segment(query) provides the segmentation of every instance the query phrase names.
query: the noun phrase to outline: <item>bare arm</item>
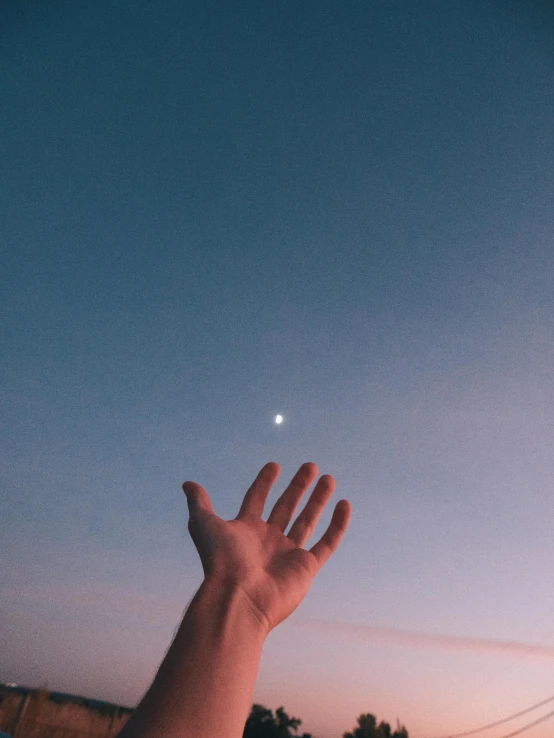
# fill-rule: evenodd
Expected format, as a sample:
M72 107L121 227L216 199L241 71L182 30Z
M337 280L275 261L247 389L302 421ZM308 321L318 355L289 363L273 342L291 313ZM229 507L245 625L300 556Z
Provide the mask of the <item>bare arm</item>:
M150 688L120 734L120 738L189 738L242 737L249 710L265 636L262 627L245 604L241 593L230 588L222 589L218 583L205 580L201 585L185 614L174 640Z
M151 686L118 738L230 738L242 738L249 711L264 642L270 631L292 613L303 599L316 573L337 547L348 525L352 506L346 499L337 503L329 527L320 540L308 552L303 548L334 489L334 479L326 474L320 478L307 504L287 535L283 534L302 496L317 475L317 467L311 463L303 464L275 505L266 523L261 518L269 491L279 474L279 466L272 461L264 466L247 492L237 517L226 522L214 514L208 495L200 485L189 481L183 485L189 508L189 531L201 558L205 578L187 610L173 642Z

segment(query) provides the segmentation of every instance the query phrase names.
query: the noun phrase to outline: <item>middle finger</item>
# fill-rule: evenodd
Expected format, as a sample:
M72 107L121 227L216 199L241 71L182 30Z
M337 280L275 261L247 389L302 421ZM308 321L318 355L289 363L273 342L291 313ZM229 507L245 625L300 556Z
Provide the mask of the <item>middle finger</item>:
M317 475L318 469L315 463L311 462L307 462L302 464L286 489L276 502L266 523L276 525L283 533L289 523L301 498L312 482Z

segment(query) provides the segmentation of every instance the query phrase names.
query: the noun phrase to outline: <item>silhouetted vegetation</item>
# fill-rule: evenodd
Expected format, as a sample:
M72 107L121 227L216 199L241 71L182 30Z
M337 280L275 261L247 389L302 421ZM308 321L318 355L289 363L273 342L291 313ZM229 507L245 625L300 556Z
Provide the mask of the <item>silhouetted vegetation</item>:
M298 727L303 722L299 719L295 718L289 718L282 707L277 708L275 717L272 711L258 704L254 704L246 723L243 738L312 738L311 734L305 733L298 737L296 733ZM294 733L289 732L292 729Z
M352 733L348 732L343 734L343 738L408 738L408 733L405 727L398 725L397 729L393 733L390 725L385 722L377 723L376 717L369 713L358 716L358 726Z
M282 707L277 708L275 717L272 711L258 704L254 704L246 723L243 738L312 738L311 734L305 733L298 737L296 732L302 721L296 718L289 718ZM391 726L383 721L378 724L375 716L369 713L358 716L358 726L351 732L344 733L342 738L408 738L408 733L405 727L398 725L396 730L392 731Z

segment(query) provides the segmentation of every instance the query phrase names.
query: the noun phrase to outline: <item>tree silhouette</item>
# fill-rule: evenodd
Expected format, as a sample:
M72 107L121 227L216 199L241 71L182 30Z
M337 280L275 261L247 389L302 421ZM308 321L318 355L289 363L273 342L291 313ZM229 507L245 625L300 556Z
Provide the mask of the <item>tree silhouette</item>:
M390 725L383 721L377 725L376 717L369 712L358 717L358 726L352 733L348 732L343 734L343 738L408 738L408 733L405 727L398 724L397 729L393 733Z
M277 708L275 717L272 711L259 704L253 704L243 732L243 738L312 738L311 734L305 733L300 736L295 734L302 721L296 718L289 718L282 706ZM359 715L357 720L358 726L351 732L344 733L342 738L408 738L408 733L405 727L397 723L397 729L393 732L390 725L382 720L378 725L375 716L370 713Z
M300 736L296 735L297 728L303 722L298 718L289 718L282 706L276 709L276 716L274 716L272 711L258 704L254 704L247 720L243 734L243 738L312 738L311 734L305 733ZM289 732L291 728L294 733Z

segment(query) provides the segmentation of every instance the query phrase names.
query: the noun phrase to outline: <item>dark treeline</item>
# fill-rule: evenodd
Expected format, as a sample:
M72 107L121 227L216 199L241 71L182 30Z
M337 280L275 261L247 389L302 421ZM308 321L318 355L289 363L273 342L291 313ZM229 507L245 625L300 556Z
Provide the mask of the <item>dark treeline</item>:
M305 733L298 735L297 730L302 721L296 718L289 718L282 707L277 708L275 716L272 711L258 704L254 704L246 723L243 738L312 738L311 734ZM408 738L408 733L405 727L398 725L397 729L393 731L388 723L384 722L377 723L376 717L369 713L360 715L357 719L358 725L352 732L344 732L341 738Z

